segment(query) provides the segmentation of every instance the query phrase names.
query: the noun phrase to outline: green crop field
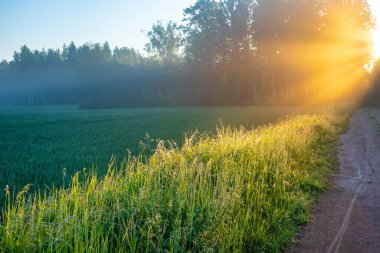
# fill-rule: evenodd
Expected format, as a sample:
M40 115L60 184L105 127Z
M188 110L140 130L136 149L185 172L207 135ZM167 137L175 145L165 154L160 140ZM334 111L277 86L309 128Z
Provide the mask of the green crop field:
M309 220L310 207L326 183L326 175L338 165L333 155L336 149L336 141L347 120L332 111L292 117L278 124L249 130L221 126L212 134L194 134L185 138L181 147L160 143L152 156L132 156L122 163L111 162L105 175L100 176L94 172L79 172L63 187L32 193L29 184L15 196L6 186L6 204L0 220L0 249L5 252L280 252L289 244L301 225ZM196 127L212 130L222 114L224 123L254 125L274 122L290 113L303 113L306 109L282 108L210 108L91 111L80 111L72 107L60 108L4 109L2 115L2 134L9 144L5 155L2 148L2 158L14 169L1 168L15 178L22 174L25 181L32 175L39 175L38 180L54 179L69 162L88 163L93 159L103 164L115 150L120 149L118 156L122 156L123 148L135 145L146 132L152 132L154 136L180 140L182 132ZM28 167L19 169L10 160L31 153L46 167L34 170L35 163L24 162ZM59 164L54 164L59 157Z
M40 188L44 186L61 185L64 181L62 173L65 168L67 179L77 171L81 171L84 168L90 169L96 167L100 175L105 173L113 155L119 164L128 156L128 148L135 156L141 152L145 154L157 146L156 139L173 140L180 146L185 134L197 130L202 131L215 131L217 125L221 123L238 127L242 125L248 129L263 124L274 123L290 115L301 114L312 111L318 111L318 108L266 107L170 108L134 109L82 110L75 106L51 106L37 107L0 107L0 186L3 190L7 184L12 189L20 189L27 184L32 184L32 189ZM140 145L140 141L144 141L145 145ZM150 139L145 138L148 132Z

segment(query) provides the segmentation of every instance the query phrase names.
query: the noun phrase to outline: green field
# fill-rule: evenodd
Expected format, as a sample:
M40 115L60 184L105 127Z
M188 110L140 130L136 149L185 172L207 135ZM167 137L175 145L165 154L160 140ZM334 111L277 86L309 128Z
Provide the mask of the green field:
M232 125L238 127L242 125L249 129L256 126L271 123L275 123L289 115L302 114L307 112L321 110L317 108L271 107L261 107L173 108L134 109L82 110L75 106L51 106L37 107L0 107L0 188L4 189L7 184L12 188L20 189L27 184L33 184L32 189L46 185L61 185L63 181L62 172L65 167L67 175L72 175L77 171L81 171L84 167L89 169L96 167L100 174L104 174L113 155L119 163L128 156L127 148L135 155L142 151L147 154L149 150L156 147L156 141L147 141L145 134L149 133L151 139L173 140L180 146L186 132L193 132L196 128L200 131L214 131L221 121L224 125ZM147 145L142 148L139 141L144 141Z
M319 192L324 188L327 173L336 168L337 163L333 155L336 150L337 138L344 128L346 119L332 112L297 116L275 125L249 130L220 127L215 134L196 134L186 138L181 148L160 144L153 155L146 159L133 157L122 164L111 163L105 176L101 177L93 173L78 172L65 187L29 195L29 186L12 198L12 193L6 187L7 204L0 222L0 250L6 252L281 252L289 244L301 225L308 221L311 206ZM182 125L184 131L203 123L202 127L211 129L221 115L227 118L227 123L234 123L257 124L272 121L289 113L303 111L299 109L259 108L178 109L121 110L117 111L77 111L73 108L67 108L67 117L77 123L70 126L69 121L61 121L61 127L55 126L54 135L67 129L67 135L75 135L66 139L61 134L59 139L67 143L74 141L72 155L81 146L74 140L82 136L74 133L80 130L95 139L101 138L97 154L104 155L113 146L101 145L111 141L104 135L131 123L140 126L133 134L143 136L147 129L168 129L165 133L173 138L180 138L180 131L175 123L190 119ZM51 107L41 116L29 119L36 129L38 119L45 118L40 124L45 125L49 117L59 117ZM117 143L130 136L122 131L112 141ZM18 145L34 146L25 139L18 139ZM103 119L110 119L110 115L120 119L106 124ZM16 120L20 125L20 117L14 116ZM94 122L94 117L104 122ZM86 124L77 124L80 122L91 122ZM171 133L169 129L178 129ZM54 142L54 147L61 145ZM126 127L125 132L131 131ZM131 115L135 115L133 122Z

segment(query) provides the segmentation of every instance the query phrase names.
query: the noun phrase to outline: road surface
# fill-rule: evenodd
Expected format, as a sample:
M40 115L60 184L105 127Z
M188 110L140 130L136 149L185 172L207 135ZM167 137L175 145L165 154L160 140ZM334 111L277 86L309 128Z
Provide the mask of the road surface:
M340 137L340 145L338 151L340 166L339 172L331 178L331 186L321 197L313 212L313 221L304 227L294 244L288 252L321 252L334 253L341 252L364 253L380 252L380 109L360 109L351 117L349 131Z

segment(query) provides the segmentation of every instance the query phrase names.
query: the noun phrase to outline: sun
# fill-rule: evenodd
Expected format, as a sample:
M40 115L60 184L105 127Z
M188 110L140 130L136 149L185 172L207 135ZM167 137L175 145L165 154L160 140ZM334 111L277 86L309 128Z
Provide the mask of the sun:
M380 57L380 32L379 28L377 28L372 31L373 48L373 56L375 59L379 59Z
M375 59L379 59L380 57L380 1L378 0L368 0L369 5L371 9L373 15L374 15L376 27L374 28L372 32L373 48L373 56Z

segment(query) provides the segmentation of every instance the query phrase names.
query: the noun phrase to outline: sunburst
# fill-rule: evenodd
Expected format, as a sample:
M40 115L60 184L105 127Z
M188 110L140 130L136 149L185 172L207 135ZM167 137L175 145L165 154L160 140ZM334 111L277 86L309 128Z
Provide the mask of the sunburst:
M380 57L380 1L378 0L368 0L373 16L374 15L376 26L373 30L372 32L373 48L373 55L375 59L379 59Z

